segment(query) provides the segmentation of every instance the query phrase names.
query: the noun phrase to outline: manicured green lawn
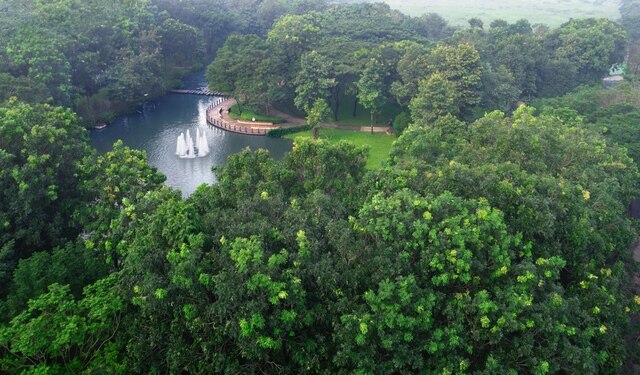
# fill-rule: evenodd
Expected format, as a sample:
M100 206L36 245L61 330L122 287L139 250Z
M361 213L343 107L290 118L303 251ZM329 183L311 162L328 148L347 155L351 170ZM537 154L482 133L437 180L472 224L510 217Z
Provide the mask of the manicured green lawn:
M343 140L351 142L356 145L367 145L370 149L366 167L370 169L375 169L380 168L382 162L387 159L392 147L393 142L396 138L385 133L376 133L372 134L367 132L350 131L330 129L320 129L320 138L332 142ZM312 137L312 131L306 131L304 132L287 135L284 137L293 140L298 137Z
M231 118L236 120L251 121L254 117L257 122L264 122L281 123L285 121L281 117L273 116L267 116L253 111L247 108L243 108L242 113L238 115L238 108L237 104L231 107L231 112L229 115Z

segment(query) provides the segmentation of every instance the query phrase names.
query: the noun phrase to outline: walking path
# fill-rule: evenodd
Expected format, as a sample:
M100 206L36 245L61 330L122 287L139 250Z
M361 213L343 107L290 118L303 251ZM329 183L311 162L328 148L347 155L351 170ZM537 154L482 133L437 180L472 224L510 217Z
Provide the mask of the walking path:
M233 119L229 116L228 109L236 104L236 100L229 97L225 97L214 102L207 110L207 122L211 125L229 131L243 134L254 135L266 135L269 130L286 127L294 127L307 124L304 118L295 117L277 110L272 110L272 114L285 120L285 124L277 124L257 122L249 123ZM328 123L322 123L320 128L345 130L354 131L371 132L371 126L346 126ZM382 133L389 131L387 127L379 127L373 126L373 132ZM220 109L222 109L222 115L220 115Z

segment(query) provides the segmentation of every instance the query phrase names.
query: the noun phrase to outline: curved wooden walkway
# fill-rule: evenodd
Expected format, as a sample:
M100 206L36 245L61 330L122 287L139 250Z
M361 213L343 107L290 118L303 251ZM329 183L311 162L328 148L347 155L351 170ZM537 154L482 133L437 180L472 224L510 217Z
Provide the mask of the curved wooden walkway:
M241 134L264 136L271 130L283 127L293 127L305 124L306 120L302 118L298 118L274 109L272 111L274 115L284 118L287 124L270 124L258 123L252 124L242 123L229 117L227 109L236 104L236 100L228 96L224 96L213 103L208 107L206 113L207 121L210 125L224 130ZM371 132L371 126L347 126L328 123L323 123L320 127L330 129L336 129L352 131ZM388 127L374 126L373 132L377 133L388 132ZM223 109L221 117L219 110Z
M232 107L235 103L234 99L224 97L217 100L207 108L206 113L207 123L217 128L236 133L247 135L266 136L270 130L280 128L280 125L273 125L259 124L253 125L241 124L237 121L230 118L227 113L226 109ZM222 109L222 117L220 114L220 109Z

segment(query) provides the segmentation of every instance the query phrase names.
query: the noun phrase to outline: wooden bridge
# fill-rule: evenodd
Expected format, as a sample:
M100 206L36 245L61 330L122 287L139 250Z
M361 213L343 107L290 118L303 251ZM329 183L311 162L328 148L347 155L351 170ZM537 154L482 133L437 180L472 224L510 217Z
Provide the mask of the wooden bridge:
M199 87L201 88L193 89L183 89L169 90L170 93L181 94L203 95L206 96L217 96L226 97L227 95L223 93L211 91L208 87Z

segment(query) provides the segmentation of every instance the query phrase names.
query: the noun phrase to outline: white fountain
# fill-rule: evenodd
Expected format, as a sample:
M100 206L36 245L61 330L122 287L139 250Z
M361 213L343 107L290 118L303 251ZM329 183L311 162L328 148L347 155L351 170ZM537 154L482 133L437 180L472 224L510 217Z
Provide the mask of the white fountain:
M176 151L176 155L182 157L185 155L186 151L186 146L184 138L184 133L182 133L178 136L177 140Z
M198 156L200 157L201 150L200 145L200 129L198 128L197 127L196 132L195 145Z
M210 150L209 149L208 142L206 138L204 130L201 134L200 134L198 130L197 143L198 151L198 155L199 157L203 157L209 154Z
M191 137L189 129L188 129L186 133L186 143L187 147L186 158L194 158L196 157L194 143L192 137Z
M199 129L197 129L195 144L193 139L190 134L188 129L186 133L182 133L178 136L176 146L176 155L182 158L189 158L204 157L210 152L207 140L204 132L201 134Z

